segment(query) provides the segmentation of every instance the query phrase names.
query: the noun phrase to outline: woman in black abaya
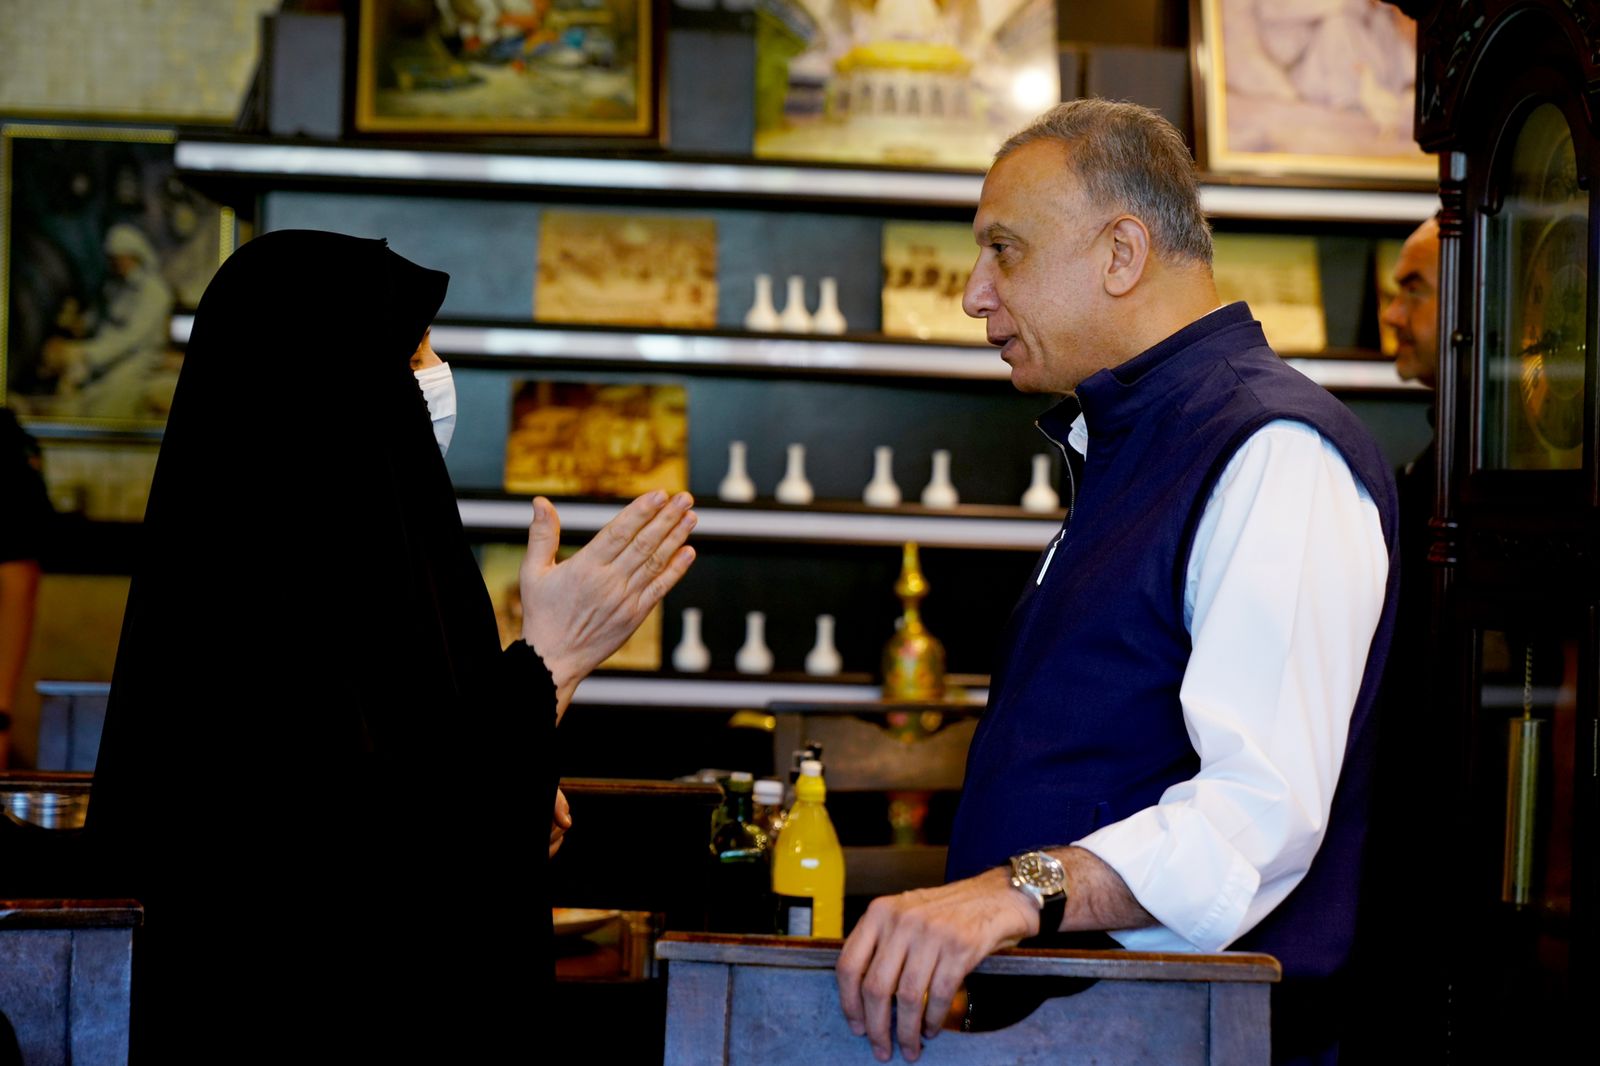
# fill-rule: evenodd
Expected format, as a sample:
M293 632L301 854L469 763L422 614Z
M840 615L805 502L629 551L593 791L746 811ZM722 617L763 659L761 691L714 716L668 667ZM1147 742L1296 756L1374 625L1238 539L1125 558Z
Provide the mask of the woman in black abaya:
M424 337L448 282L368 239L286 230L257 237L224 263L197 311L146 514L144 552L128 604L85 834L106 870L104 887L142 900L148 917L135 948L134 1055L151 1061L243 1061L293 1055L366 1061L480 1061L536 1043L549 967L549 913L541 876L554 791L553 727L577 682L625 639L693 559L684 542L694 522L687 494L642 496L568 562L552 562L560 528L548 501L536 501L522 583L525 639L502 652L490 602L465 539L425 397L407 360L431 354Z

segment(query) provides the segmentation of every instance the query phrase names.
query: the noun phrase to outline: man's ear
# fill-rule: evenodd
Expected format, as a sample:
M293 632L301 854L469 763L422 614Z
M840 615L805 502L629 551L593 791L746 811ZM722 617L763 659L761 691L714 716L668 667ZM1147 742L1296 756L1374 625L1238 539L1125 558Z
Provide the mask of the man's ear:
M1112 256L1104 277L1105 292L1112 296L1123 296L1132 291L1141 279L1150 254L1150 235L1144 223L1134 216L1124 214L1111 224Z

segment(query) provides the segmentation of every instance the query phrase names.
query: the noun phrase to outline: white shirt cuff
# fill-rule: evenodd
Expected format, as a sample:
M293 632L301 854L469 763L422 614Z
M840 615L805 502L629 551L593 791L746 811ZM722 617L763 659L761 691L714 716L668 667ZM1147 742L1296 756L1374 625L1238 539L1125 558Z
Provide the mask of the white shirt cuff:
M1099 857L1123 879L1133 896L1177 941L1144 950L1187 950L1217 953L1239 935L1260 883L1260 872L1235 850L1219 840L1213 826L1202 813L1183 805L1158 805L1141 810L1074 843ZM1181 885L1174 885L1169 872L1176 868L1184 871Z

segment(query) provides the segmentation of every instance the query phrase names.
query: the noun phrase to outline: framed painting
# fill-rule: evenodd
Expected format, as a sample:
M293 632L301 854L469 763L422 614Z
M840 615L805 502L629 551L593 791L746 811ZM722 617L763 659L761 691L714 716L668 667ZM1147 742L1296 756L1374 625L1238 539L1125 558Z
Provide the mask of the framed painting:
M795 0L769 0L757 9L754 155L762 158L951 169L986 169L1000 143L1061 98L1053 0L947 0L863 0L859 3L827 5Z
M601 212L548 210L541 212L533 300L534 319L543 322L711 329L717 325L718 289L716 220L684 215L624 215Z
M882 232L883 286L881 291L882 333L891 336L982 345L986 343L985 321L967 316L962 307L963 293L977 254L971 226L965 223L885 221Z
M361 0L355 46L354 127L357 132L438 135L548 135L653 139L659 136L661 57L659 0L502 0L496 3L400 0Z
M1226 233L1214 235L1213 274L1219 299L1223 304L1244 300L1262 327L1268 343L1281 355L1306 356L1321 354L1328 345L1317 242L1312 236Z
M47 3L7 3L3 5L5 43L0 80L0 114L131 123L178 123L233 127L259 58L261 17L278 9L282 0L163 0L159 3L108 3L103 0L51 0Z
M1202 168L1212 174L1286 178L1305 185L1328 185L1356 179L1425 183L1436 179L1438 164L1413 141L1416 52L1416 22L1383 0L1190 0L1198 159Z
M687 489L687 391L682 385L662 384L599 383L555 380L514 381L511 424L507 438L504 483L506 492L525 495L578 496L628 499L656 488L671 493Z
M0 397L26 422L121 430L163 426L183 356L171 340L171 314L194 309L219 264L234 248L237 236L233 211L209 201L179 181L173 165L172 130L6 124L0 127L0 326Z
M524 545L489 543L475 548L480 568L491 599L503 648L522 638L522 613L520 569L527 550ZM600 669L652 671L661 669L662 606L658 604L652 608L638 628L613 654L599 665ZM579 549L565 544L558 551L558 562L570 557Z

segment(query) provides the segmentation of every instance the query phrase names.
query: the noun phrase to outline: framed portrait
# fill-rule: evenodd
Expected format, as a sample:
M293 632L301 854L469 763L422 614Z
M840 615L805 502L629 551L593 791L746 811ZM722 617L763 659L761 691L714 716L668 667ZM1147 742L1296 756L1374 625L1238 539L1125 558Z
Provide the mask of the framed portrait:
M527 380L513 383L511 423L507 438L504 485L507 492L526 495L581 496L627 499L657 489L671 493L687 490L687 393L683 385L580 382L560 380Z
M1061 98L1053 0L946 0L862 0L858 3L825 5L796 0L768 0L757 11L754 155L761 158L951 169L985 170L1002 141Z
M433 135L547 135L657 139L660 133L661 19L656 0L446 0L419 3L414 0L361 0L355 44L354 129L359 133L403 133Z
M525 545L492 543L478 546L475 550L481 571L491 599L503 648L522 638L522 612L520 570L526 551ZM600 664L600 669L652 671L661 669L662 606L658 603L647 615L639 627L613 654ZM558 561L568 558L578 550L571 546L563 546L558 551Z
M640 215L546 209L541 213L533 299L534 318L542 322L714 329L717 323L718 293L716 220L684 215Z
M164 425L183 354L171 341L171 314L193 310L220 263L234 248L237 236L233 212L206 199L176 178L171 130L7 124L0 126L0 246L4 257L0 264L0 383L4 400L25 421L120 430Z
M1213 174L1287 178L1308 185L1327 185L1354 179L1425 183L1436 179L1438 164L1413 141L1416 51L1416 22L1381 0L1191 0L1197 152L1201 168Z

